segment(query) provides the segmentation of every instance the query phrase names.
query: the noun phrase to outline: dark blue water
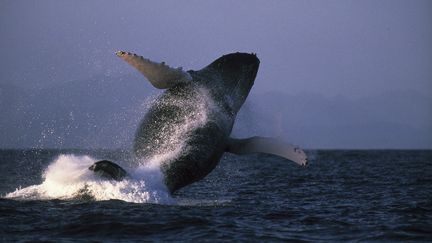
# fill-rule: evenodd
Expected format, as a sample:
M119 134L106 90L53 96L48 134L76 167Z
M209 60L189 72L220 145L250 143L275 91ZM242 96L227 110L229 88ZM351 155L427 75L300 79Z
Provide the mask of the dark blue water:
M90 240L107 241L179 240L184 241L285 241L289 240L312 241L348 241L353 240L376 241L432 241L432 151L309 151L310 161L309 167L303 168L273 156L259 155L242 156L226 155L216 169L206 179L178 191L174 196L175 203L171 205L127 202L119 200L96 201L84 198L71 200L41 200L5 199L5 195L17 188L40 184L43 180L42 175L47 166L61 153L87 154L116 160L125 156L123 151L68 151L46 150L41 151L21 150L2 150L0 156L0 240L6 242L18 240L86 241Z

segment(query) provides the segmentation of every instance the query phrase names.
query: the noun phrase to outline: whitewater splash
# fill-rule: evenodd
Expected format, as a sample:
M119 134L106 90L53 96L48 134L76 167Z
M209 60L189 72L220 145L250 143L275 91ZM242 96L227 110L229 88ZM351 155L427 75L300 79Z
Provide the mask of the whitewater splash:
M153 150L148 150L140 158L134 158L135 167L127 171L129 176L121 181L109 180L99 177L87 168L99 160L88 156L67 155L63 154L57 157L44 172L42 184L29 186L7 194L5 198L39 200L48 200L55 199L68 200L81 199L97 201L115 199L137 203L175 204L176 202L167 189L161 167L173 162L177 157L191 149L187 145L188 140L195 130L205 125L209 119L226 119L220 111L221 107L217 106L210 97L209 91L203 87L197 87L195 95L190 95L185 99L165 99L161 101L156 97L152 97L143 104L144 110L148 110L152 106L173 106L182 109L190 108L191 112L187 112L178 117L178 121L174 124L155 124L154 129L158 129L160 138L152 141Z
M43 175L43 183L39 185L33 185L25 188L19 189L6 195L6 198L17 199L42 200L59 199L65 200L73 199L97 200L95 201L115 199L137 203L175 204L175 200L170 195L163 181L163 175L158 166L154 166L150 164L147 166L141 166L130 172L130 176L121 181L107 180L95 176L93 172L88 169L97 160L89 156L61 155L51 163L45 171Z
M210 119L209 114L220 108L213 103L207 90L199 87L196 95L185 100L169 99L165 100L166 104L181 107L192 107L194 112L186 113L183 117L179 117L180 122L174 126L170 124L157 124L160 131L161 139L152 142L158 146L143 157L134 161L136 167L128 171L129 176L121 181L109 180L99 177L87 168L99 160L89 156L61 155L50 164L43 174L43 183L39 185L34 185L14 191L6 195L6 198L38 200L44 200L57 199L66 200L70 199L103 200L117 199L129 202L145 203L172 204L176 202L171 196L164 182L164 176L161 170L163 164L170 163L183 153L189 149L186 145L187 141L194 130L204 125ZM146 106L161 105L159 99L154 99Z

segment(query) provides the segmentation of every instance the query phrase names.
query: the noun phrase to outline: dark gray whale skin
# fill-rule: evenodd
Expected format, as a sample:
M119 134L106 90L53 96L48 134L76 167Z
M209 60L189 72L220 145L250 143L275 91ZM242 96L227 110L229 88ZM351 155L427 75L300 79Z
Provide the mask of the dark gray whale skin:
M122 168L118 165L110 161L106 160L103 160L96 162L91 166L90 165L89 170L93 171L93 172L101 177L109 179L113 179L119 181L123 179L127 176L127 172Z
M179 189L203 178L215 168L226 149L228 140L235 120L236 115L249 93L256 77L259 65L259 60L255 54L233 53L221 57L206 67L198 71L188 71L192 78L191 82L177 84L167 90L152 104L137 130L133 148L136 158L143 161L150 160L159 154L173 153L171 157L162 159L161 169L164 175L165 184L171 193ZM197 126L186 126L193 121L200 121Z

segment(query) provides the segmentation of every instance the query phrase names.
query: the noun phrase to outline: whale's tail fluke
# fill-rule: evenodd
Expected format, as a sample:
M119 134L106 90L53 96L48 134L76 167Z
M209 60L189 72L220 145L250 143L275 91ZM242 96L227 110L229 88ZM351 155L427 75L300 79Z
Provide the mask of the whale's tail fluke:
M238 154L260 153L264 153L276 155L285 158L303 166L307 165L307 157L304 151L298 147L290 144L288 144L273 138L259 137L254 137L243 139L239 139L229 138L228 145L226 151L231 153Z
M118 181L120 181L128 175L126 171L123 168L116 164L110 161L106 160L103 160L96 162L91 166L90 165L89 170L93 171L95 174L103 178L108 179L112 179Z

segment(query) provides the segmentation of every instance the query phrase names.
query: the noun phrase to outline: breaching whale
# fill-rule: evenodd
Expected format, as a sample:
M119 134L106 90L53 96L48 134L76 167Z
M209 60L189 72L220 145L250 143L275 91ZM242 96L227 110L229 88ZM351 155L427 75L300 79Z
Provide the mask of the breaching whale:
M253 85L257 74L260 61L255 54L241 53L233 53L222 56L209 65L198 71L185 71L181 68L173 68L163 63L158 63L129 52L120 51L115 54L143 74L154 87L165 90L152 105L142 120L136 132L133 148L134 156L142 161L147 161L155 158L159 160L160 168L164 175L164 182L168 189L172 193L179 189L203 178L214 169L225 152L237 154L260 153L273 154L306 166L307 158L303 150L297 147L272 138L256 137L241 139L235 139L230 137L236 116L247 97ZM119 180L123 179L127 174L121 167L112 162L104 160L95 163L89 169L104 177Z

